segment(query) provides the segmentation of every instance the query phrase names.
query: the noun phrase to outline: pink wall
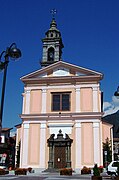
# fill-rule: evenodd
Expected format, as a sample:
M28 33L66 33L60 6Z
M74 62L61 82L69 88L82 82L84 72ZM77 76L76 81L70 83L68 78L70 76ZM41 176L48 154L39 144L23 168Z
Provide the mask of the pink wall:
M42 101L41 96L41 90L32 90L31 93L30 106L30 112L33 113L37 113L41 112L41 105Z
M109 139L111 139L111 127L113 126L107 123L102 123L102 140L104 143L108 136Z
M92 165L93 163L93 126L92 128L93 124L91 123L82 123L81 127L82 126L81 138L82 136L82 165Z
M92 88L81 88L81 111L84 112L91 112L93 108L92 107L93 103L92 105L93 100L92 95Z
M29 137L29 149L28 160L30 165L38 165L39 163L39 154L40 142L39 138L40 140L40 125L38 124L30 124Z

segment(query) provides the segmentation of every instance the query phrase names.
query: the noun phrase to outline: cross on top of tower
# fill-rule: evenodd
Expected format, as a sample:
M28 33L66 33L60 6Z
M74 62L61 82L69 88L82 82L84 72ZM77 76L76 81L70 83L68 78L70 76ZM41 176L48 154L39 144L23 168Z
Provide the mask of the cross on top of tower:
M57 10L55 9L53 9L49 12L52 14L52 18L54 18L56 13L57 13Z

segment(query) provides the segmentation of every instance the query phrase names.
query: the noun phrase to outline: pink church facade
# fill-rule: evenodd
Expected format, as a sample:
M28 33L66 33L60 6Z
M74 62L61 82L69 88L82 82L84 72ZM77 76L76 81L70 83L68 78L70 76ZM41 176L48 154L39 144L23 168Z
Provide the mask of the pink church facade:
M51 23L50 28L47 32L46 36L43 40L43 56L41 64L42 68L21 78L21 80L24 84L23 101L22 114L20 115L22 122L21 126L17 128L17 145L21 140L20 159L20 167L31 167L38 170L55 169L59 169L65 167L71 167L76 171L80 169L84 166L93 167L96 162L99 165L103 165L103 149L102 145L107 137L112 141L112 125L103 123L101 119L103 114L101 106L102 105L101 96L100 82L103 78L103 74L98 72L68 63L61 60L61 51L63 47L61 36L57 28L54 18Z

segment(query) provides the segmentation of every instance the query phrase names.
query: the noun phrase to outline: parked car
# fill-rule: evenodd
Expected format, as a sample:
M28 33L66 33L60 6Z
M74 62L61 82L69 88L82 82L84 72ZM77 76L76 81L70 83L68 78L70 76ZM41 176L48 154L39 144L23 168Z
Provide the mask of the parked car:
M119 165L119 161L113 161L108 165L107 170L108 175L116 175L117 168Z
M7 169L7 167L3 165L0 165L0 169Z

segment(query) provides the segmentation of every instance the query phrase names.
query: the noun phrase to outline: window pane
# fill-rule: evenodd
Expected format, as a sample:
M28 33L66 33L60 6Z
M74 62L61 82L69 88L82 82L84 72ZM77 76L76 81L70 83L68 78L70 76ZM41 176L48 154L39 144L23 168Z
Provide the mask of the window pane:
M52 110L57 111L61 110L60 109L60 95L53 95L53 105L52 103L53 107L52 105Z
M112 167L118 167L119 166L119 162L114 162L112 165Z
M62 94L62 110L70 110L69 96L69 94Z

